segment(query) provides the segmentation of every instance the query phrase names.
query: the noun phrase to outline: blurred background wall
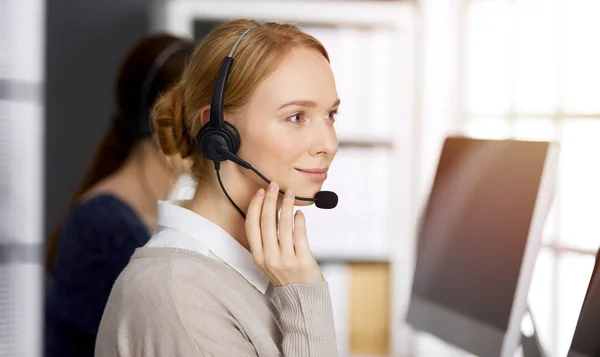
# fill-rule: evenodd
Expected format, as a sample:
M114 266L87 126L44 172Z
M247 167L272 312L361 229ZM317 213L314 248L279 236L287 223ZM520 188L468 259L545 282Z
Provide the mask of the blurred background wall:
M119 62L134 43L148 33L149 20L147 15L149 0L105 0L99 1L49 0L46 16L46 68L47 78L45 90L46 111L45 214L45 233L49 233L63 214L67 203L80 181L98 143L110 123L114 99L112 95Z

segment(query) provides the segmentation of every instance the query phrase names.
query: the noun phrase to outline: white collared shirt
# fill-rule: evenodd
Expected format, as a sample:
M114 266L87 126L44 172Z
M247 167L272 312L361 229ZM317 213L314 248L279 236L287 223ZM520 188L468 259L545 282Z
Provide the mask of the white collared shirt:
M264 294L269 286L269 280L254 263L251 253L228 233L216 224L201 216L183 207L176 201L158 201L158 228L145 247L167 247L184 249L197 252L206 256L222 261L232 267L257 289Z

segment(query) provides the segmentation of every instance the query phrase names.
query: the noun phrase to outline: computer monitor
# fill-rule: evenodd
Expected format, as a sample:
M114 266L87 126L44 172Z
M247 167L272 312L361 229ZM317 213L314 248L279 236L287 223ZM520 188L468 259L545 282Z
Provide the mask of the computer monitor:
M479 357L512 357L519 346L521 339L521 322L527 306L527 295L537 254L541 243L541 233L554 193L558 147L553 143L510 140L487 140L458 137L450 137L445 140L432 187L419 227L417 256L412 291L406 320L415 329L425 332Z
M566 357L600 357L600 264L600 249L596 256L596 262L594 268L581 310L569 351Z

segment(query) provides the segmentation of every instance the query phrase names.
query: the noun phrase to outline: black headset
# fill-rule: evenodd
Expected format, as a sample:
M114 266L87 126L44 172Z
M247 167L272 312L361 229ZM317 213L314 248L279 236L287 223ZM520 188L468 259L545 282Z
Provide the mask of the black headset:
M189 49L191 45L188 41L177 40L164 48L155 58L150 69L145 77L140 90L140 111L138 116L131 127L131 133L134 138L151 138L154 132L150 117L151 108L150 97L152 88L165 64L176 54Z
M234 44L227 57L225 57L218 73L210 107L210 120L202 126L197 136L197 144L200 151L205 157L212 161L217 165L222 161L231 160L243 162L242 166L246 166L247 164L235 156L239 150L241 141L240 136L236 128L231 124L224 120L224 96L227 79L233 63L233 54L240 41L250 31L259 25L255 25L245 30L238 38Z

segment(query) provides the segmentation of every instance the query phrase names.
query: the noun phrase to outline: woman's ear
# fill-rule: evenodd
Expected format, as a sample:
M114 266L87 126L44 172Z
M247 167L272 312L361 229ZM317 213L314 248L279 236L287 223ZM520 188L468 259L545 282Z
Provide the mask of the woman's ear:
M208 105L203 108L202 109L200 114L201 122L202 126L208 122L210 118L210 110L211 106L209 105Z

